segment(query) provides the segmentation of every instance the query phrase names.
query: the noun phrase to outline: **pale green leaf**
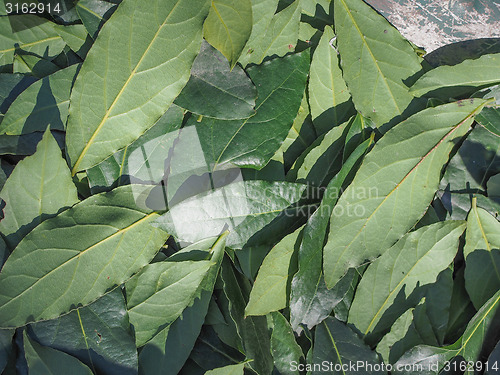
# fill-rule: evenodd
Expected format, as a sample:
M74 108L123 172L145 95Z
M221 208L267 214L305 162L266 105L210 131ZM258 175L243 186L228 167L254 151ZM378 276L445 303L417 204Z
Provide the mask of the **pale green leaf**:
M487 54L473 60L466 60L459 64L452 66L444 65L431 70L418 79L409 91L413 94L418 97L442 88L453 87L457 87L453 93L458 96L463 93L471 93L475 91L479 88L490 86L500 83L500 54Z
M8 17L0 17L0 71L5 71L7 66L13 63L14 54L17 48L23 51L33 53L40 56L53 57L60 53L66 44L55 30L55 24L35 15L11 15Z
M72 169L72 174L95 165L132 142L154 124L168 108L189 79L189 71L201 45L202 23L208 11L208 0L202 0L195 4L189 0L149 0L145 3L141 0L132 0L122 2L109 21L105 23L83 64L72 91L66 139L67 151Z
M465 285L468 293L476 309L479 309L496 291L500 289L500 223L497 219L481 208L477 207L475 197L472 202L472 207L467 220L466 240L464 248L464 257L466 258L465 277Z
M265 57L276 55L280 57L294 51L298 38L299 25L301 12L300 1L296 1L285 9L274 15L267 27L266 32L258 38L251 38L245 47L246 52L243 53L239 61L244 67L250 63L261 64ZM267 1L270 8L275 4L271 1Z
M224 55L230 62L232 67L234 67L252 31L252 4L251 0L212 0L210 10L207 18L204 24L204 36L207 41Z
M0 193L0 197L7 203L4 209L5 217L0 223L0 229L9 248L13 249L26 234L44 220L56 214L63 209L78 202L77 191L72 181L68 167L62 156L60 148L48 129L38 145L35 154L26 158L17 164Z
M411 46L391 24L366 3L362 0L340 0L334 2L334 9L335 29L343 75L353 99L356 109L364 116L371 119L379 126L387 122L396 116L402 114L413 98L403 81L409 78L421 70L420 59Z
M365 158L351 185L345 190L332 214L328 241L324 250L324 268L325 280L330 289L344 275L349 268L357 266L382 254L415 225L425 213L438 187L442 168L448 160L450 152L455 145L467 132L473 121L473 117L487 102L475 100L467 103L452 103L421 111L388 131Z
M129 277L151 261L168 236L165 232L151 226L151 222L159 215L146 208L139 207L134 198L134 194L147 194L151 187L129 185L115 189L111 192L92 196L55 217L45 221L25 237L7 260L0 274L0 327L17 327L36 321L55 318L79 306L84 306L92 302L111 289L125 282Z
M290 321L294 330L301 331L300 324L305 324L310 330L329 315L334 307L343 299L356 277L357 270L350 270L335 287L329 290L326 286L322 269L322 261L321 257L330 216L333 209L339 197L348 177L355 165L365 153L372 141L368 140L357 147L349 157L335 177L330 181L324 192L321 204L309 219L304 229L303 238L299 248L298 263L299 271L293 276L290 298Z
M263 38L272 20L278 5L279 0L251 0L252 10L252 19L253 23L250 36L243 50L243 53L239 60L239 61L243 66L247 65L243 61L248 60L248 59L253 51L254 46Z
M230 365L220 368L218 368L205 372L205 375L242 375L244 374L244 370L245 364L241 363L242 364Z
M301 238L302 227L294 232L284 237L278 244L273 247L264 260L261 266L253 287L250 294L249 301L245 309L245 315L265 315L273 311L278 311L286 307L287 303L292 276L296 271L297 253Z
M339 64L339 60L336 49L332 46L335 36L331 27L326 26L319 43L314 53L311 65L309 84L309 102L311 109L312 120L319 133L324 133L333 127L342 123L354 109L350 100L351 96L342 75Z
M435 282L439 273L448 267L453 260L458 250L458 244L459 238L465 229L465 223L460 221L446 221L424 227L405 236L370 265L364 274L358 286L349 314L348 322L352 324L364 334L369 336L369 341L377 340L383 333L387 332L395 321L406 309L412 305L412 294L417 288Z
M74 65L45 77L31 85L16 98L7 111L0 127L0 134L19 135L39 131L44 132L49 125L51 130L64 130L68 113L70 93L73 82L79 65Z
M396 319L390 330L382 339L378 344L376 348L377 353L379 353L386 364L393 363L390 358L391 349L400 341L404 338L412 322L413 316L413 309L409 309Z
M163 328L179 317L184 309L194 301L195 294L208 271L212 263L208 261L201 261L171 262L165 261L148 265L126 283L127 299L127 305L130 321L134 327L137 347L142 346L157 334Z
M349 124L347 122L335 127L315 140L313 144L306 149L303 153L296 161L287 175L287 180L303 183L308 183L314 186L325 186L340 169L342 165L343 152L346 130Z
M56 375L63 374L86 375L91 375L93 374L91 370L77 359L63 352L47 347L42 346L35 341L29 338L25 331L23 332L24 340L24 349L30 375Z
M201 295L195 299L192 305L187 307L175 321L161 331L142 348L139 357L140 374L149 375L164 375L177 374L184 364L192 350L199 335L206 316L216 280L224 254L227 231L218 238L212 238L201 241L181 250L168 259L172 261L199 260L210 260L213 264L200 285L199 291Z
M55 26L56 32L60 35L63 40L74 52L78 52L84 45L87 40L88 34L86 29L84 25L78 24L73 25L59 25Z

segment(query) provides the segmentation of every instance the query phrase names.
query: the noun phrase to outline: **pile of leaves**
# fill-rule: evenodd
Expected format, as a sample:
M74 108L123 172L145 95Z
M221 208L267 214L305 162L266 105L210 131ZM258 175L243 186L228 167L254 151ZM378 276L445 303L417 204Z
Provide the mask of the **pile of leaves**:
M99 0L59 1L62 11L39 14L10 14L0 2L0 195L2 202L0 253L0 371L4 374L297 374L301 373L384 374L498 374L500 366L500 109L500 56L488 49L470 58L425 59L424 52L403 38L397 30L363 0L129 0L120 2Z

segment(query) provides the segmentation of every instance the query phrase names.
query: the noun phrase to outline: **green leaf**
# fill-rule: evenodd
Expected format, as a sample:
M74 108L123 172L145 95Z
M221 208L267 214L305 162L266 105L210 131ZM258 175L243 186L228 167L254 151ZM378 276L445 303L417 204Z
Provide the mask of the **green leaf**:
M438 274L452 262L458 250L458 244L459 238L465 229L465 222L447 221L431 225L410 233L405 236L370 265L364 274L357 289L354 300L350 309L348 322L354 324L371 341L381 338L381 334L387 332L395 321L412 303L412 293L418 288L436 281Z
M0 193L0 197L7 203L4 209L5 217L0 223L0 229L9 248L13 249L25 235L44 220L56 214L65 208L78 202L77 191L71 179L68 167L61 154L61 150L49 131L47 130L38 146L35 154L26 158L17 164Z
M254 108L257 91L252 82L240 67L236 65L231 71L227 61L220 53L207 43L204 42L198 55L194 61L189 81L176 99L174 103L191 112L204 116L227 120L247 118L255 114Z
M312 145L306 149L302 155L296 161L287 175L287 180L310 184L314 186L325 186L339 170L342 164L343 151L346 132L348 126L347 122L332 129L325 134L316 139Z
M473 60L466 60L459 64L452 66L440 66L426 73L416 81L409 91L417 97L424 95L438 95L432 91L448 87L456 87L453 92L453 95L457 96L468 93L472 93L479 88L490 86L500 83L500 54L487 54Z
M436 347L421 345L414 347L409 351L396 363L395 368L399 367L402 371L393 371L393 374L410 374L437 375L446 362L455 357L461 356L466 361L476 362L479 358L482 349L487 343L496 342L500 326L499 322L500 290L491 299L486 302L469 323L465 332L461 338L454 344L446 347ZM415 369L412 371L404 371L405 366Z
M347 375L362 374L386 374L385 371L370 370L369 365L379 367L380 363L375 352L371 351L369 347L346 325L334 318L329 317L316 328L313 351L313 360L311 365L316 364L327 364L318 371L317 367L311 372L314 374L319 374L325 371L333 373L339 373ZM357 365L357 361L360 361L366 368Z
M195 125L207 164L213 172L223 164L228 163L258 169L265 166L280 147L287 135L299 109L304 92L309 66L309 51L304 52L282 58L276 58L258 66L253 66L247 69L247 73L257 87L258 97L255 105L256 115L247 119L227 121L208 118L204 118L199 124L192 118L187 125Z
M201 241L184 249L169 258L171 262L177 259L184 260L198 260L209 259L213 264L200 285L201 296L194 300L193 304L185 309L180 317L150 340L141 350L139 357L139 374L149 375L176 374L181 369L193 348L205 319L219 269L224 255L225 242L227 231L219 237Z
M224 292L229 301L229 310L232 318L236 324L238 333L242 340L245 354L247 358L254 360L248 364L258 375L266 375L271 374L273 366L273 360L271 354L270 339L270 335L268 331L266 318L262 316L249 316L245 317L245 306L247 305L249 293L251 287L248 281L242 277L240 273L236 272L227 257L224 258L221 270Z
M499 341L491 353L488 359L487 364L487 370L485 371L485 375L491 375L498 374L498 370L500 369L500 341Z
M137 374L137 352L126 309L125 300L121 289L117 288L86 307L80 308L56 319L31 324L28 329L28 333L40 344L65 352L77 358L93 370L111 375L130 375Z
M84 58L86 53L82 55L80 51L81 51L87 41L87 39L91 40L88 36L87 30L84 26L79 24L73 25L58 25L55 27L57 32L68 46L76 53L77 53Z
M283 162L286 170L289 170L298 157L313 143L316 138L316 132L312 123L309 111L309 106L306 93L305 92L299 110L290 130L280 149L283 153Z
M402 114L413 98L403 81L409 78L421 70L420 59L411 46L391 24L366 3L361 0L342 0L334 2L334 9L335 29L343 74L356 108L362 115L373 120L379 126L389 121L394 117Z
M289 294L292 275L296 272L297 254L302 235L302 227L294 232L286 236L277 244L273 247L264 260L261 266L253 287L250 294L249 301L245 309L245 315L265 315L273 311L278 311L286 307Z
M331 44L335 36L331 27L326 26L319 43L314 53L311 65L309 85L309 100L313 122L316 129L321 134L340 124L347 119L353 110L352 102L350 100L351 96L348 90L340 69L337 52Z
M104 23L109 18L116 8L116 4L101 0L80 0L76 3L75 8L77 13L91 37L95 40L98 32Z
M21 50L16 50L16 54L15 54L12 67L14 73L22 73L27 75L31 75L37 78L42 78L46 76L50 75L54 73L60 69L50 58L40 57L34 54L28 53Z
M87 170L90 188L93 193L102 191L110 188L116 184L118 185L141 182L159 183L165 175L166 161L177 137L179 137L178 129L182 126L183 114L182 109L173 104L167 111L153 126L130 145L124 148L97 165Z
M493 108L484 108L477 116L479 124L475 126L448 164L444 175L441 181L438 196L452 219L465 220L471 208L471 195L477 195L478 204L494 216L498 207L492 199L482 196L487 194L487 182L490 176L500 173L500 122Z
M451 297L448 320L446 333L444 341L448 343L454 342L463 334L468 323L477 311L474 307L465 287L464 268L462 267L457 271L455 272Z
M266 57L276 55L280 57L294 51L297 43L300 18L301 12L300 1L296 1L285 9L274 15L270 21L266 17L259 26L258 31L252 34L239 61L244 66L251 64L261 64ZM268 0L266 7L273 8L276 1ZM268 24L265 33L262 33L260 26L264 26L264 22ZM253 12L254 18L259 16L260 12ZM256 6L257 1L252 1L253 7Z
M329 288L333 287L349 268L357 266L382 254L416 224L425 213L438 187L442 167L448 160L449 154L453 147L467 132L473 121L473 115L484 107L485 101L474 101L467 103L453 103L421 111L388 131L365 158L351 185L345 190L332 214L328 241L324 249L324 268L325 280Z
M0 370L2 373L8 362L9 356L12 350L12 342L13 336L15 332L14 330L0 330Z
M35 15L11 15L7 17L0 17L0 71L8 71L8 66L13 63L13 60L16 49L42 56L51 57L55 56L63 50L65 43L54 28L55 24Z
M297 343L292 329L289 323L281 313L277 312L273 312L271 315L272 323L271 346L275 366L281 374L286 375L299 374L299 371L292 371L290 364L294 362L299 364L300 358L304 357L301 347Z
M408 310L398 317L392 326L389 332L381 339L376 348L377 353L381 353L380 354L385 364L389 364L389 363L393 364L395 362L392 358L391 354L394 352L398 345L405 337L411 325L413 318L413 308ZM421 344L420 341L415 344Z
M0 73L0 113L5 114L9 107L16 98L26 89L37 80L34 77L21 74L14 74Z
M0 135L0 155L6 155L4 154L15 155L22 155L20 156L30 155L34 154L37 146L43 137L44 133L40 132L33 133L18 136ZM52 135L56 140L61 147L64 145L64 134L57 132L52 132Z
M254 234L273 221L274 225L285 226L305 205L299 202L301 197L305 191L307 185L282 182L250 181L241 181L230 184L218 189L197 195L171 207L170 211L160 217L155 224L174 235L180 240L188 242L195 242L218 234L227 229L230 233L227 240L227 246L236 248L240 248L248 242Z
M252 10L252 21L253 23L250 36L243 50L243 54L238 61L244 66L248 64L243 62L245 58L248 62L249 54L253 53L253 48L264 36L275 14L279 0L251 0Z
M204 24L204 36L208 43L209 43L221 52L230 62L232 67L234 67L252 31L252 2L249 0L212 0L211 7L208 16Z
M134 186L125 186L116 189L109 193L92 196L55 217L45 221L25 237L7 260L0 274L0 327L18 327L32 322L54 318L79 306L85 306L100 297L112 288L125 282L130 276L149 263L169 235L151 226L151 222L159 215L146 208L139 207L134 198L134 194L150 192L150 187ZM66 288L59 293L53 294L54 289L60 290L62 284Z
M85 365L80 362L75 358L63 352L51 348L45 347L30 339L24 331L24 348L30 375L56 375L62 373L80 375L92 375L92 371Z
M472 202L472 207L467 220L466 240L464 248L464 257L466 258L465 279L465 284L468 294L477 310L500 289L500 222L483 209L477 207L475 198Z
M6 113L0 127L0 134L19 135L39 131L43 132L49 125L51 130L60 130L64 131L66 120L68 113L70 93L74 78L77 72L79 65L73 65L41 79L33 84L17 97Z
M208 1L204 0L194 5L188 0L170 0L166 3L160 0L149 0L143 7L141 0L124 1L110 19L103 27L83 64L71 94L70 114L68 120L66 144L73 175L77 172L92 167L135 140L156 122L168 108L188 80L192 63L200 48L202 23L208 11ZM120 42L116 44L115 37L120 34ZM145 20L149 20L149 25L145 27ZM103 69L107 66L112 70Z
M299 271L293 276L290 300L290 320L294 331L300 331L299 325L304 324L311 329L329 315L334 307L345 295L355 276L355 270L345 276L337 286L329 290L327 289L322 271L322 262L321 256L330 215L340 195L346 179L354 166L365 153L371 142L371 139L357 147L346 161L339 172L330 182L325 190L321 204L309 219L305 227L302 241L300 245L298 263Z
M208 261L202 261L170 262L166 261L147 265L142 270L125 284L127 295L127 307L131 324L133 325L136 337L136 343L138 347L142 346L160 331L179 317L184 309L192 303L200 284L206 275L212 263Z
M240 363L242 364L231 365L220 368L215 369L205 372L205 375L243 375L244 371L245 363Z

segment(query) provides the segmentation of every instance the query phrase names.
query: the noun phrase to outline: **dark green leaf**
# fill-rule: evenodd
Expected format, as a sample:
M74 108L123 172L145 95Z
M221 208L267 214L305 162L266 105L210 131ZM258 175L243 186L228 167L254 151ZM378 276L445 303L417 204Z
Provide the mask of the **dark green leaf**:
M273 312L271 315L272 324L271 345L271 349L274 360L274 365L282 375L298 375L299 371L292 371L290 366L292 362L299 363L304 356L300 347L296 342L293 331L289 323L283 315L278 312Z
M366 141L353 152L337 175L331 180L326 189L321 204L316 211L309 219L304 229L303 239L299 251L299 270L293 277L291 290L290 305L291 324L294 330L298 332L300 324L304 324L311 329L329 315L333 308L342 298L351 284L355 275L354 271L344 277L342 282L335 288L328 290L325 283L322 268L321 256L330 215L337 201L347 177L353 167L366 151L371 141Z
M240 119L247 118L255 114L254 108L257 91L252 82L240 67L236 66L231 70L226 58L218 51L204 41L198 56L194 61L191 71L190 79L175 101L177 105L199 115L226 120Z
M347 375L353 374L387 374L387 372L381 370L381 364L375 352L371 351L369 347L346 325L334 318L329 317L316 328L313 353L313 361L311 365L316 365L311 372L314 374L319 374L325 372ZM364 366L358 366L358 361L362 362Z
M99 30L107 19L109 18L116 8L116 5L111 2L100 0L80 0L76 3L75 8L87 31L93 39L95 39Z
M64 373L64 374L85 375L92 375L92 371L85 365L80 362L75 358L65 353L48 347L44 347L32 340L24 332L24 347L30 375L58 375Z
M265 166L274 154L280 147L287 135L299 109L304 92L309 66L309 52L305 51L301 53L274 59L257 66L253 66L247 69L247 73L257 87L258 96L255 107L256 115L244 120L233 120L229 121L207 118L198 123L192 118L188 123L191 127L195 125L207 164L213 172L225 163L259 169Z
M121 289L117 288L86 307L80 308L56 319L30 325L28 329L29 335L41 344L73 355L96 372L112 375L130 375L137 374L137 352L133 335L129 323L125 301Z

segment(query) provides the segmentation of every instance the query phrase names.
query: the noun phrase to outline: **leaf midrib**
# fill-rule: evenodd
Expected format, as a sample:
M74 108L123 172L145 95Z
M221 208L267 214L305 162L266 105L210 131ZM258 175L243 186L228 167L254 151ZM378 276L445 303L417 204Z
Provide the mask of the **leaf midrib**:
M391 90L388 84L387 80L380 67L377 60L373 54L364 37L364 35L359 28L357 23L352 15L350 10L344 0L340 0L342 3L346 11L354 26L359 33L362 44L364 44L370 55L385 85L396 108L399 113L402 113Z
M430 151L421 158L421 159L385 197L372 213L365 221L365 222L353 238L348 245L346 245L341 253L338 258L340 259L344 255L347 250L363 231L367 224L379 209L385 202L401 185L429 156L433 152L449 137L458 129L468 120L473 116L478 109L483 107L484 103L482 103L475 109L468 114L460 123L455 126L443 137L439 141L436 145L432 147ZM333 271L337 269L338 262L334 265Z
M110 106L106 111L101 121L81 152L74 165L72 169L72 177L78 172L78 168L85 155L106 122L111 112L125 90L137 72L144 59L148 54L152 46L157 39L159 34L170 18L182 0L178 0L156 32L149 44L143 53L141 57L137 63Z
M126 227L121 229L109 236L103 239L83 250L63 263L51 270L46 274L39 278L31 285L24 290L19 294L12 298L4 304L0 308L4 308L17 299L22 296L27 292L31 290L36 284L43 280L51 274L65 266L67 264L75 260L75 259L79 259L84 254L103 243L117 236L125 233L142 222L157 214L154 212L146 215L140 219L131 224Z
M22 44L19 44L19 48L29 47L32 46L46 42L53 40L60 39L62 39L62 37L58 36L53 36L55 37L50 37L33 42L26 43ZM4 53L14 51L16 50L16 47L12 47L14 48L4 49L6 50L0 50L0 53Z

